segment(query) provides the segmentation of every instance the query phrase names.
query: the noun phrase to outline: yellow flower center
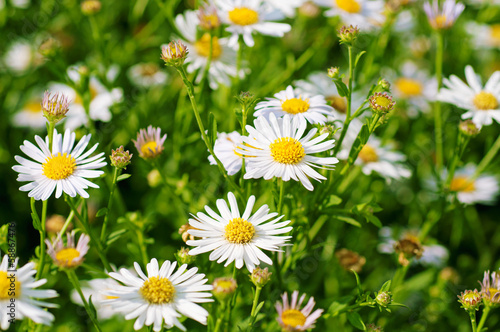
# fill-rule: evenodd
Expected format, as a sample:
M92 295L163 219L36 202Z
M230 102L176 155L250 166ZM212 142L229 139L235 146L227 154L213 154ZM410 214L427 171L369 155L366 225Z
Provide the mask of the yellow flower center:
M303 147L301 143L295 139L290 137L276 139L273 143L270 144L271 155L276 162L284 164L296 164L300 162L306 155Z
M480 110L489 110L496 109L499 105L498 101L495 96L491 93L483 91L479 92L481 93L476 94L476 95L473 100L473 103L476 108Z
M422 93L422 83L417 80L409 78L400 78L396 80L395 84L398 90L403 94L408 97L416 96L420 96Z
M250 25L257 23L259 20L259 16L258 12L249 8L245 7L238 7L240 8L236 8L229 12L229 18L234 24L243 26Z
M30 101L24 106L24 110L25 109L31 113L37 114L41 112L42 110L40 103L41 102Z
M156 141L151 141L146 143L141 147L141 151L144 156L148 158L149 157L153 157L155 154L155 150L156 152L157 145Z
M355 0L335 0L336 5L341 9L349 13L359 13L361 10L361 4L359 3Z
M474 181L470 181L467 177L461 176L456 176L452 181L450 185L450 190L456 192L472 192L475 190L475 186Z
M376 150L371 146L367 144L361 149L361 150L358 155L359 158L365 163L375 162L378 161L378 156Z
M205 57L208 57L210 53L210 35L209 33L205 33L195 44L195 48L198 54ZM219 58L222 53L222 49L220 45L218 37L214 36L212 39L212 59L216 59Z
M48 178L54 180L59 180L68 178L73 173L76 168L76 160L66 153L65 152L62 156L59 152L56 156L52 156L47 158L45 163L42 164L43 174Z
M302 96L298 98L294 98L285 100L286 101L281 101L282 105L282 109L286 112L290 114L295 114L302 113L306 112L309 108L310 104L309 103L309 99L302 100Z
M471 293L468 293L463 296L463 300L466 301L473 301L478 299L478 294L474 292L469 292ZM491 293L491 287L490 289L490 295Z
M493 299L494 295L499 292L499 290L495 288L489 288L490 295L490 299Z
M304 325L306 321L306 317L305 316L302 312L295 309L289 309L282 312L281 318L284 324L288 326L295 327L302 326Z
M145 281L143 285L139 291L141 295L145 300L151 304L160 304L169 303L173 302L176 292L175 288L169 279L167 278L152 277Z
M347 107L346 99L344 97L336 96L329 96L325 98L331 105L334 109L341 113L346 113Z
M375 104L381 107L387 108L391 103L391 102L387 97L383 96L377 96L375 99Z
M490 36L496 44L500 43L500 24L494 24L490 27L491 29Z
M248 221L241 218L236 218L229 221L229 222L225 227L225 237L229 242L237 244L245 244L250 242L253 238L255 234L255 229L253 225Z
M226 291L227 290L234 288L234 282L230 280L218 280L215 286L216 287L220 290Z
M11 276L6 273L8 272L0 271L0 301L8 300L12 298L19 298L21 295L21 288L20 283L21 282L17 281L17 275L14 280L7 277ZM11 282L14 281L13 283Z
M444 28L446 27L446 23L447 19L446 15L438 15L435 19L435 24L437 28Z
M58 265L66 267L73 267L78 265L79 261L73 262L74 259L79 257L80 256L80 252L74 248L66 248L57 252L55 257L58 262Z

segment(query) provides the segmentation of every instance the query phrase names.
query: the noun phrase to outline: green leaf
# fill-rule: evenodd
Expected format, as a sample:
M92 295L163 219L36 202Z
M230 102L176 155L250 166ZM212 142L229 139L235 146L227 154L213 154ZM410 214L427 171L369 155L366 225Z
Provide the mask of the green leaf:
M349 90L345 83L340 79L335 79L334 82L337 88L338 92L341 97L345 97L349 94Z
M358 54L357 55L355 61L355 65L354 63L355 67L356 67L358 63L361 58L366 52L367 51L363 51Z
M330 306L328 310L329 314L330 312L332 316L336 316L338 312L342 311L342 310L348 306L348 304L346 303L342 303L334 301Z
M33 225L35 229L40 231L41 229L40 224L41 226L41 223L39 219L37 214L35 213L31 213L32 221L33 221Z
M128 178L132 175L130 174L123 174L119 176L118 175L117 182L119 182Z
M88 301L90 309L94 318L97 318L97 312L95 307L92 301L92 295L90 295Z
M111 245L112 243L116 241L129 230L126 229L121 229L111 233L107 238L106 245L107 243L107 246Z
M392 303L388 306L402 307L406 308L410 310L412 310L409 307L401 303L394 302Z
M391 280L389 280L385 282L382 286L380 290L380 292L385 292L390 290L391 282Z
M359 313L355 312L348 312L347 315L347 317L350 323L357 329L365 331L366 329L366 327Z
M364 124L361 129L351 148L348 159L348 162L352 165L357 158L359 153L364 146L368 140L370 134L369 131L367 124Z
M339 220L347 223L359 228L361 227L361 224L356 220L350 217L344 216L335 216L334 218L338 219Z
M365 217L368 222L370 222L379 228L383 227L382 226L382 224L379 218L373 215L366 215Z
M99 209L96 214L96 217L99 217L107 215L108 211L108 208L106 207Z
M211 146L213 147L217 138L217 123L214 115L211 111L209 115L208 132L208 137L210 141Z
M329 207L338 205L342 203L342 199L339 197L335 195L330 195L328 199L328 201L326 205L324 206L327 208Z

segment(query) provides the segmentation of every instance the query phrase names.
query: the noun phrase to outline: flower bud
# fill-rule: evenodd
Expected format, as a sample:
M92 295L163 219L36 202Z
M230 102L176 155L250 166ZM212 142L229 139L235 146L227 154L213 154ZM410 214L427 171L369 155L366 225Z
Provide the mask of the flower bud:
M474 311L478 310L482 302L482 297L480 293L477 289L472 290L465 290L467 291L461 293L458 297L458 303L459 301L462 305L462 309L463 308L467 311Z
M382 78L378 81L377 85L384 91L390 92L391 85L386 79Z
M414 236L409 235L404 238L396 242L394 246L395 252L399 254L398 258L400 265L407 266L409 263L409 259L415 257L418 259L422 256L424 250L418 238Z
M459 129L462 134L469 137L473 137L479 134L480 130L481 129L477 127L472 120L468 119L468 120L461 121L459 124Z
M117 150L112 150L112 153L110 157L111 163L112 166L117 168L120 169L125 169L128 164L130 164L133 154L130 154L129 151L124 151L124 147L120 146Z
M369 99L370 106L372 110L373 111L377 113L387 113L394 109L394 107L396 103L389 94L385 93L387 92L382 93L376 92L378 93L373 94Z
M256 267L252 272L250 278L253 283L256 287L264 287L270 280L270 278L272 274L273 273L269 272L267 267L263 269L259 267Z
M189 249L184 247L180 248L175 254L175 256L179 264L179 265L186 264L191 264L195 262L196 258L197 257L189 254Z
M375 300L379 306L380 305L382 307L386 307L392 303L392 296L391 292L387 291L382 291L384 292L378 292L376 297Z
M335 79L339 77L339 67L330 67L327 72L328 76L333 79Z
M340 30L338 30L338 35L340 39L340 43L342 44L343 43L351 45L353 44L359 35L360 31L358 27L350 25L349 27L345 26L342 26Z
M217 12L217 8L212 4L205 3L207 4L202 5L198 11L199 26L203 29L208 30L212 30L216 29L220 26L221 22Z
M61 46L59 41L51 37L49 37L42 42L39 47L38 50L41 55L45 57L50 58L56 55Z
M165 62L166 66L171 66L178 67L183 65L189 52L188 51L186 46L179 40L177 41L173 41L166 45L162 45L162 52L161 57Z
M66 115L69 110L69 105L70 103L67 97L60 93L56 93L52 96L50 92L46 91L41 104L44 117L46 117L48 121L52 123L56 123L63 119Z
M56 214L47 218L45 226L47 232L51 234L55 234L61 232L62 229L66 221L65 217L61 215ZM72 224L70 223L67 228L68 231L72 229Z
M96 0L86 0L81 3L81 10L84 15L88 16L93 15L97 13L101 10L102 5L100 1Z
M342 248L335 253L335 255L339 261L339 263L344 269L348 271L353 270L357 273L359 273L366 262L365 257L361 256L357 253L348 249Z
M237 287L237 285L236 280L230 277L224 277L222 278L216 278L212 284L213 288L212 292L217 299L222 302L229 299L234 293Z

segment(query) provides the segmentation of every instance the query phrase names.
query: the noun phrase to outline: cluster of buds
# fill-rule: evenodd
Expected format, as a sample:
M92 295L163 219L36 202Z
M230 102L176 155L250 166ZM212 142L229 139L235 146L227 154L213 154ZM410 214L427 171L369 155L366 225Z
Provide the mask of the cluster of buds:
M165 63L168 67L169 66L179 67L183 65L189 52L188 51L186 46L179 40L177 41L173 41L166 45L162 45L162 51L161 58Z
M101 10L102 5L100 1L98 0L86 0L81 3L81 10L84 15L88 16L93 15L97 13Z
M50 92L46 91L43 98L41 104L44 117L51 123L56 123L63 119L66 115L69 110L70 101L67 97L60 93L56 93L52 96Z
M386 92L380 93L381 92L377 92L375 93L369 97L369 103L371 108L374 112L379 113L385 114L393 110L396 103L390 95Z
M353 45L353 44L359 35L360 31L358 27L350 25L351 26L342 26L338 31L338 35L340 39L340 43L343 44Z
M388 307L392 302L392 296L391 292L387 291L379 291L376 296L375 300L378 305L385 308L386 307Z
M177 251L178 252L174 254L177 260L180 265L185 264L191 264L195 262L196 258L196 256L193 256L189 254L189 249L184 247L182 247Z
M130 154L128 150L126 151L125 151L123 146L120 146L117 150L112 150L112 154L110 155L111 165L119 169L125 169L128 164L130 164L133 154Z
M417 237L409 235L404 238L396 242L394 246L395 251L399 254L398 259L399 263L403 266L407 266L409 264L409 260L414 257L418 259L422 257L423 251L423 247Z
M212 292L213 292L214 296L220 301L223 302L227 300L232 297L232 296L236 290L237 286L237 283L235 279L228 277L223 277L221 278L216 278L212 284L213 288Z
M461 293L458 297L458 303L459 301L462 305L462 309L463 308L467 311L474 311L478 310L482 302L482 297L480 293L477 289L473 289L475 290L465 290L467 291Z
M252 282L256 287L260 287L261 288L265 286L270 280L270 278L272 274L273 273L269 272L267 267L263 269L259 267L256 267L252 272L250 278Z
M217 8L213 4L205 3L198 11L199 26L203 29L208 30L213 30L218 28L221 24L221 22L217 12Z
M340 266L344 269L348 271L354 270L357 273L361 272L362 268L366 262L366 258L353 251L343 248L334 253L339 261Z
M468 119L469 120L461 121L459 124L459 131L464 135L468 137L473 137L478 135L481 129L477 127L472 120Z

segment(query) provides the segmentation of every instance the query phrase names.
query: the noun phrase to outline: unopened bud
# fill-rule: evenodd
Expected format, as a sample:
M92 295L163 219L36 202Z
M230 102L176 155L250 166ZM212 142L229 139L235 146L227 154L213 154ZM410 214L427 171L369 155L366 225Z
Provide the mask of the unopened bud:
M328 76L333 79L335 79L339 77L339 67L330 67L327 72Z
M474 311L478 310L482 302L482 297L480 293L477 289L473 289L475 290L465 290L467 291L460 293L462 294L457 297L459 298L458 303L459 301L462 305L462 309L463 308L467 311Z
M263 269L259 267L256 267L252 272L250 278L256 287L264 287L270 280L270 278L272 274L273 273L269 272L267 267Z
M102 5L100 1L96 0L86 0L81 3L81 10L83 14L88 16L93 15L97 13L101 10Z
M477 127L472 120L468 119L468 120L461 121L459 125L459 129L462 134L469 137L473 137L478 135L481 129Z
M116 168L122 169L126 168L127 165L130 164L133 154L130 154L129 151L125 151L123 146L121 146L117 149L112 151L112 153L110 157L112 167L118 167Z
M379 292L376 297L375 300L379 306L386 307L392 303L392 296L391 292L387 291L382 291L384 292Z
M394 107L396 103L389 94L385 93L387 92L382 93L376 92L378 93L373 94L369 99L370 106L373 111L379 113L387 113L391 111Z
M233 295L236 290L237 286L236 280L232 278L228 277L225 277L221 278L216 278L212 284L213 288L212 292L217 299L222 302L227 300Z
M197 257L189 254L189 249L184 247L183 247L176 252L178 253L175 253L175 256L177 260L180 265L185 264L191 264L195 262L196 258Z
M380 78L377 84L382 90L390 92L391 85L386 79L382 78Z
M360 31L358 27L350 25L351 26L342 26L340 30L338 30L338 35L340 39L340 43L343 44L343 43L351 45L353 44L359 35Z
M60 93L56 93L52 96L50 92L46 91L41 104L44 117L46 117L48 121L52 123L56 123L63 119L66 115L69 110L69 105L70 103L67 97Z
M162 45L162 52L161 57L165 62L166 66L171 66L178 67L183 65L189 52L188 51L186 46L179 40L177 41L173 41L166 45Z

